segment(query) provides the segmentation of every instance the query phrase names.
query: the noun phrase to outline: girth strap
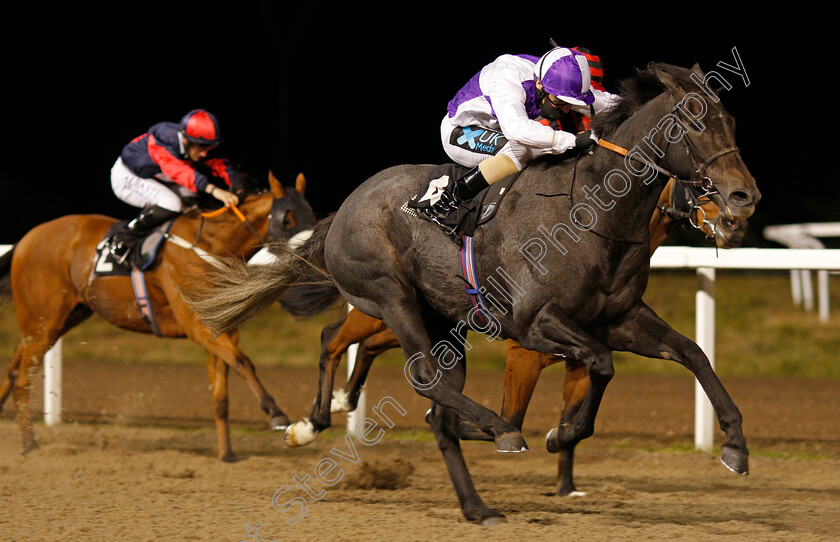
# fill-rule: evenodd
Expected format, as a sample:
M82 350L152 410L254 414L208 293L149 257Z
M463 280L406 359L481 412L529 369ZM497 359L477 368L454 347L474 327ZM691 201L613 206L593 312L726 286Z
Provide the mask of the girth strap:
M466 293L482 325L488 325L491 320L490 314L483 297L482 292L482 288L477 287L478 281L474 263L473 250L473 237L464 235L460 250L460 256L462 275L461 279L465 281Z
M153 333L157 336L162 336L156 322L151 304L151 300L146 285L143 271L133 266L131 273L132 284L134 289L135 296L138 302L139 307L143 316Z

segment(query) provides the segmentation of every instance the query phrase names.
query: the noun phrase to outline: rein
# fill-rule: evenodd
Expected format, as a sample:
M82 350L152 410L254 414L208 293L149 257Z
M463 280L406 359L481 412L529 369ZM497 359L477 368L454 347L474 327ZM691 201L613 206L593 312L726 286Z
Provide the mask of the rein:
M255 237L259 240L261 244L265 244L265 241L261 235L257 232L253 226L247 219L247 218L236 205L230 203L230 206L225 206L213 211L200 214L202 218L202 223L199 229L199 236L203 225L204 218L213 218L221 215L228 211L232 211L240 221L244 223Z
M689 205L689 210L684 212L677 209L674 200L675 190L672 194L672 203L670 208L657 203L657 208L662 214L677 219L686 219L694 229L702 229L704 225L709 225L713 233L707 237L714 237L716 232L716 223L705 219L706 215L698 201L706 197L711 201L718 192L715 188L712 179L704 175L705 171L715 160L730 153L739 152L738 147L729 147L714 154L695 170L700 178L699 180L684 180L660 166L642 158L636 155L629 155L630 158L642 164L655 169L661 174L678 183L691 196L686 198ZM602 139L597 139L597 145L626 157L630 151L622 147ZM696 166L695 154L691 152L691 148L697 153L696 147L686 135L684 135L686 151ZM698 196L691 193L691 189L700 189L704 192ZM704 218L699 219L700 212ZM695 221L695 216L699 218Z
M194 242L191 243L177 236L167 232L164 237L169 241L178 246L194 252L205 261L219 267L221 265L213 255L198 247L198 243L202 233L205 219L220 216L226 212L231 211L245 224L261 244L266 244L264 240L250 223L238 207L232 204L230 207L225 206L213 211L201 213L201 221Z

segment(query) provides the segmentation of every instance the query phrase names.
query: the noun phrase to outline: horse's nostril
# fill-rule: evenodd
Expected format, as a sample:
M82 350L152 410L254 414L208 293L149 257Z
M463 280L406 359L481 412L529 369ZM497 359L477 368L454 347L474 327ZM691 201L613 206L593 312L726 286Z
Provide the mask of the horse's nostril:
M730 194L729 197L730 202L741 206L750 204L751 200L750 196L746 192L740 191L735 191Z

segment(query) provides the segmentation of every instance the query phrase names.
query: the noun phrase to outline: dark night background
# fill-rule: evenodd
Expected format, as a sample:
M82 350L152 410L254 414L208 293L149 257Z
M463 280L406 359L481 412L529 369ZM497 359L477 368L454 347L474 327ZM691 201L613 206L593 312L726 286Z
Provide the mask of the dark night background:
M447 160L439 143L438 126L448 100L476 71L501 53L544 53L551 37L564 46L585 45L602 57L608 91L634 68L654 60L721 71L735 87L722 97L727 108L738 120L737 143L763 194L746 245L767 245L759 233L765 224L840 221L840 189L833 159L838 143L830 140L839 120L833 86L838 37L827 15L752 14L743 17L690 3L661 17L623 6L622 11L555 3L529 4L529 13L512 14L461 3L443 7L427 2L401 2L385 8L352 3L330 8L321 3L247 2L66 4L56 8L41 4L3 8L2 165L0 179L4 194L1 243L13 243L37 224L68 213L103 213L122 218L133 216L137 210L118 201L110 189L110 168L124 144L158 121L177 120L190 109L203 106L218 115L226 141L219 151L262 180L270 167L282 181L291 183L299 170L309 179L308 197L319 216L334 212L354 187L379 170L400 163L439 163ZM736 46L751 83L747 88L736 75L716 67L718 60L734 64L731 48Z

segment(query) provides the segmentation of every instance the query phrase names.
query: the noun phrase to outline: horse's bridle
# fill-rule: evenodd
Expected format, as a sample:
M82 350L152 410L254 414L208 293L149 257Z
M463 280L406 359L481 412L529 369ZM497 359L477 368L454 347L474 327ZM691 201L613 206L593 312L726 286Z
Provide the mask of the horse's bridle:
M715 238L717 231L717 224L721 217L713 221L708 220L703 205L711 201L710 197L703 201L704 196L700 194L692 187L678 184L672 190L668 205L657 202L657 210L662 214L675 220L685 220L693 228L702 231L704 226L708 226L712 233L703 233L710 238Z
M703 161L700 151L689 135L687 129L681 138L687 155L692 162L693 172L691 178L684 180L675 175L671 175L681 186L704 190L700 197L707 197L715 201L722 209L725 205L716 189L714 180L706 175L706 171L709 166L721 157L734 153L740 153L738 147L731 146L717 152ZM674 104L674 98L671 93L670 98L672 105L671 115L678 116L683 109ZM689 120L688 124L694 122Z
M715 182L706 173L707 168L718 159L729 154L740 152L738 148L733 146L721 150L704 160L700 157L700 152L686 130L681 138L687 155L692 163L693 173L689 179L684 179L647 159L635 153L629 155L629 158L654 169L661 174L673 179L691 195L689 201L694 201L686 215L680 215L679 218L687 218L693 227L700 229L707 223L716 232L716 224L705 219L705 213L700 206L699 200L706 198L715 202L723 211L725 203L720 196L719 192L715 187ZM628 150L600 139L599 138L598 145L628 157ZM674 97L670 95L672 106L670 114L677 116L681 110L678 104L674 104ZM703 212L703 220L696 223L689 217L692 212ZM671 143L666 138L667 144L663 156L667 153L667 149ZM699 190L703 193L696 194L690 190Z
M205 218L212 218L231 210L239 219L251 232L259 241L262 245L266 242L257 231L247 218L239 209L235 204L231 204L228 206L224 206L214 211L203 213L201 215L202 221L196 241L197 244Z

